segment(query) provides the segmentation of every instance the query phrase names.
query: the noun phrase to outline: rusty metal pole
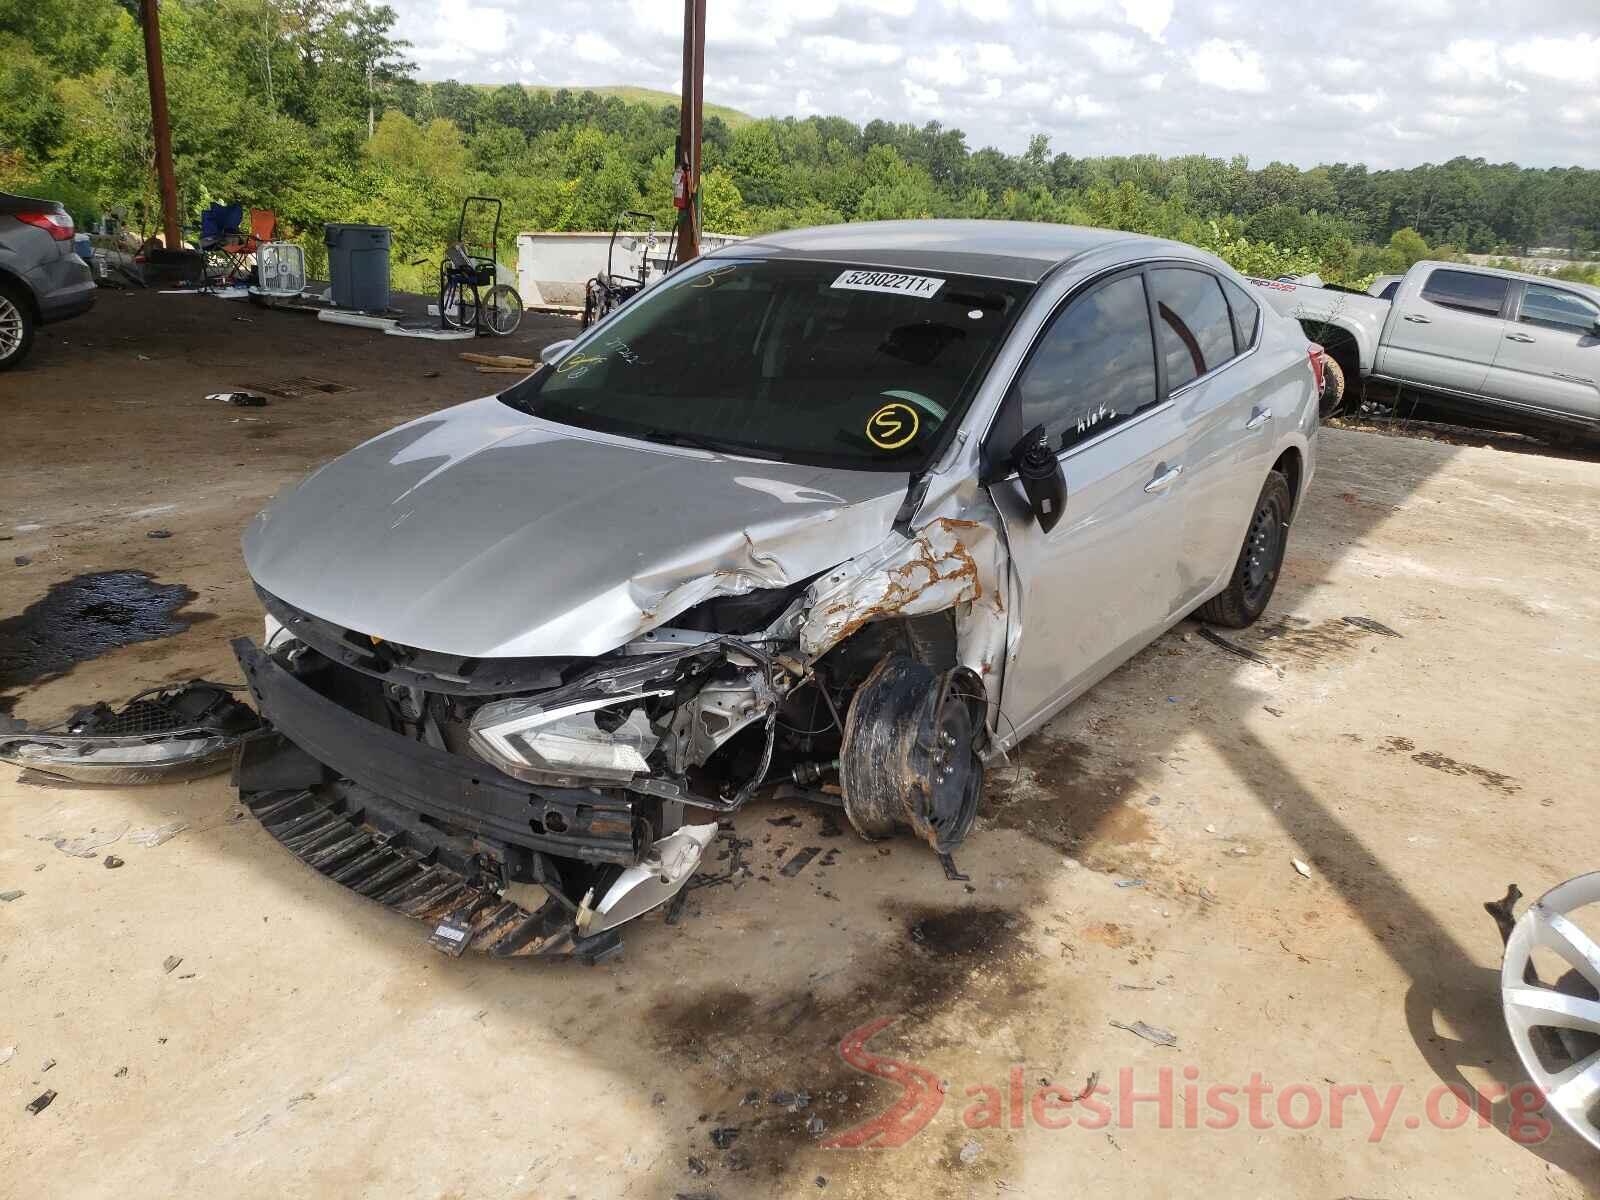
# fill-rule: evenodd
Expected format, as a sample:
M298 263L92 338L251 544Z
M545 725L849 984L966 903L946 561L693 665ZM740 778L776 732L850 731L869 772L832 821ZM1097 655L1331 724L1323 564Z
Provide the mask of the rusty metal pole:
M175 251L182 247L168 113L160 35L157 0L140 0L147 66L154 148L162 208L163 227L166 248Z
M699 255L700 213L700 193L706 0L685 0L682 95L680 104L679 167L685 172L686 205L678 211L677 259L681 263L688 262Z

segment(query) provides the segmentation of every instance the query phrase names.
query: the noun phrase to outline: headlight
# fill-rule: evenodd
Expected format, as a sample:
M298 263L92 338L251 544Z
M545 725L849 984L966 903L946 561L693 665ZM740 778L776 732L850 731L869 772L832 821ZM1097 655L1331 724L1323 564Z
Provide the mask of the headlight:
M638 706L622 718L604 711L656 696L671 694L670 690L650 690L566 704L552 709L541 708L536 700L520 699L494 702L479 709L470 723L470 743L483 757L507 773L530 782L559 786L595 781L624 782L648 770L646 759L660 741Z

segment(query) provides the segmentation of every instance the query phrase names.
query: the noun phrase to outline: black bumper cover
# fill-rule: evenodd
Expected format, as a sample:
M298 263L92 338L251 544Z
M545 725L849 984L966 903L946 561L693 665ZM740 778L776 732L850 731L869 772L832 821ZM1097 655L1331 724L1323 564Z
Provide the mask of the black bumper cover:
M541 788L518 780L481 761L440 750L380 726L326 698L279 665L247 638L231 642L261 716L282 736L335 774L399 805L491 841L593 863L633 864L651 837L648 823L639 818L632 801L583 789ZM240 769L240 790L251 791L248 748Z

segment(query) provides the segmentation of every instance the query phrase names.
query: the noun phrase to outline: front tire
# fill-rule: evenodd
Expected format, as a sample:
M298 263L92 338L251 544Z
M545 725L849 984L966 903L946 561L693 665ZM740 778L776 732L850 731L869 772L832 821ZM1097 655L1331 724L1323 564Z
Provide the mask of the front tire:
M0 371L9 369L19 364L28 355L34 336L34 321L29 301L15 287L0 285Z
M1207 623L1235 629L1247 627L1256 621L1265 610L1275 589L1285 552L1293 498L1287 479L1282 473L1275 470L1270 472L1257 501L1239 557L1225 589L1197 610L1196 616Z

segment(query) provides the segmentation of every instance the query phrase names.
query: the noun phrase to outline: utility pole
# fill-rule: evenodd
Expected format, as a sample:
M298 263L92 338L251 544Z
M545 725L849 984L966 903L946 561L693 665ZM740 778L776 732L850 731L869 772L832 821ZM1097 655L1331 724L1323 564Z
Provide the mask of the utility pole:
M677 257L680 264L690 261L699 255L704 56L704 42L706 19L706 0L685 0L683 56L683 72L677 169L683 173L684 203L678 214Z
M160 36L157 0L140 0L145 46L155 156L162 208L163 228L166 250L176 251L182 248L164 73Z

